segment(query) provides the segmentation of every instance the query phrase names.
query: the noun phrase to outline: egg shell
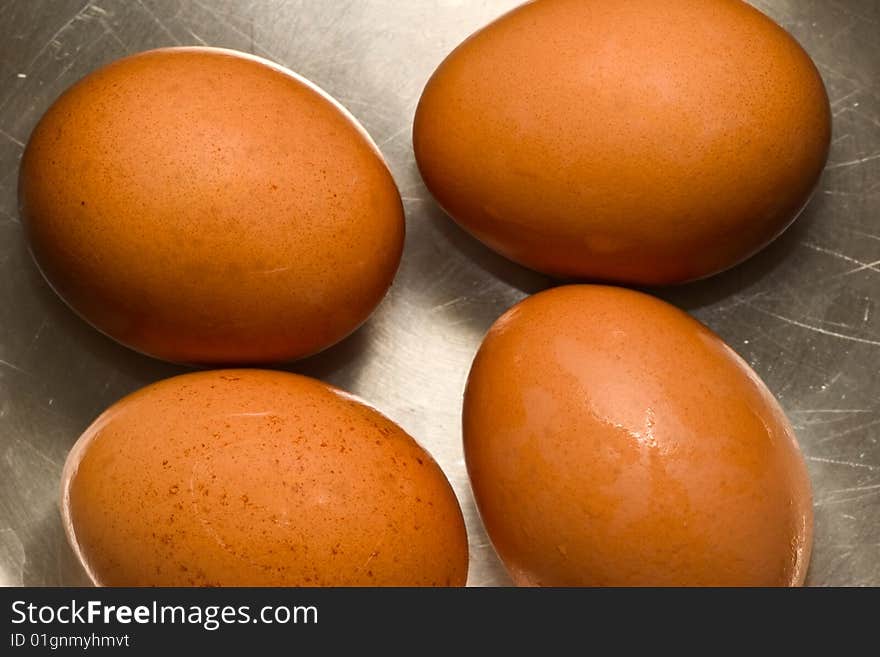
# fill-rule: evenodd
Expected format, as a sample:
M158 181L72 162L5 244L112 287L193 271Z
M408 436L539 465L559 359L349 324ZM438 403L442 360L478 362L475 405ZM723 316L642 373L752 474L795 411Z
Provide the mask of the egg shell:
M69 540L95 584L113 586L458 586L466 582L468 559L467 538L460 508L449 484L433 458L396 424L353 396L308 377L265 370L217 370L177 376L149 386L121 400L100 416L85 432L69 455L63 477L62 507Z
M466 462L479 512L495 548L517 584L560 586L777 586L802 584L809 564L813 522L810 483L796 438L780 406L758 376L721 339L689 315L662 301L638 292L606 286L578 285L555 288L528 298L504 314L489 331L473 363L464 396L463 428Z
M295 359L323 349L352 332L367 318L389 288L400 260L404 235L403 207L393 179L375 144L349 113L312 83L266 60L233 51L209 48L168 48L133 55L95 71L66 91L49 109L34 130L23 155L19 183L20 210L35 259L50 284L73 309L101 331L136 350L170 361L196 363L256 363Z
M668 285L706 276L734 265L767 244L790 224L808 201L826 161L830 140L830 109L823 82L808 55L789 34L758 10L738 0L537 0L519 7L472 35L443 61L427 83L415 114L413 140L417 162L427 187L453 219L485 244L516 262L557 277Z

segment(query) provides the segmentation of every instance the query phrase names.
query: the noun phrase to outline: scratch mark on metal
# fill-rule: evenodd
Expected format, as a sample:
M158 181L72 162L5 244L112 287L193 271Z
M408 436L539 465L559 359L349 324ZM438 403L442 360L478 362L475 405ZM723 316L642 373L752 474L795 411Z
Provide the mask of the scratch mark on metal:
M854 427L852 427L843 431L832 434L821 439L819 442L822 443L828 442L839 438L880 424L880 419L879 419Z
M872 484L874 485L869 485L850 487L838 489L834 489L827 492L831 495L839 493L852 492L860 492L869 490L880 489L880 484Z
M843 414L872 413L875 411L868 409L797 409L789 411L790 414L807 413L820 413Z
M26 72L30 72L33 66L50 46L57 42L58 37L69 28L79 19L87 16L86 12L92 5L91 0L89 0L66 22L57 30L37 52L25 68Z
M99 17L98 19L100 23L105 29L105 33L112 37L117 44L121 46L123 50L127 50L127 45L124 43L115 30L103 17ZM97 9L97 7L93 7L93 9Z
M818 414L806 416L792 416L793 425L798 428L811 427L827 427L831 425L838 425L849 422L853 417L849 415L839 415ZM807 419L799 419L805 417Z
M43 332L49 323L45 318L40 324L36 331L35 331L26 351L27 354L30 354L41 336Z
M853 329L856 327L851 324L842 322L838 322L817 317L813 316L807 316L806 319L814 320L827 325L835 326L843 328Z
M436 305L431 308L430 312L439 312L451 307L458 305L467 298L459 296L455 298L443 303Z
M839 465L856 468L862 468L871 471L880 471L880 467L872 465L821 457L808 456L804 459L811 461L835 465Z
M175 44L180 45L180 42L174 35L163 21L150 9L146 6L142 0L136 0L137 3L147 14L160 28Z
M815 504L818 506L826 506L834 504L840 504L858 501L863 499L880 495L880 490L868 490L868 491L846 497L827 499L821 499Z
M857 88L837 98L831 103L831 107L836 107L844 102L861 91L861 89Z
M410 129L410 126L407 124L403 126L403 127L384 139L379 143L379 146L384 146L390 143L405 133Z
M0 359L0 366L6 367L24 374L29 375L30 373L22 368L18 366L3 359Z
M806 248L838 258L854 264L859 265L859 268L852 271L860 271L864 269L870 269L880 274L880 269L875 268L877 263L867 263L851 257L844 254L809 242L802 243Z
M852 83L860 87L860 82L848 76L833 68L825 63L819 63L818 66L832 74L838 78Z
M835 189L825 189L821 192L825 195L847 197L855 197L862 198L870 195L875 192L874 187L857 191L847 191Z
M5 217L10 223L20 224L19 219L15 216L5 211L0 210L0 216Z
M17 440L16 443L21 447L30 451L50 467L50 469L55 470L59 468L59 463L46 452L30 442L21 440Z
M6 132L0 129L0 135L1 135L18 146L22 148L24 147L24 143L14 137Z
M830 164L826 168L827 170L831 170L856 166L874 160L880 159L880 153L876 153L858 159Z
M187 31L190 35L194 39L201 44L205 46L208 46L207 42L203 40L200 36L193 31L189 29L187 29Z
M851 232L872 239L880 241L880 235L876 235L871 233L869 233L854 229L851 229Z
M863 338L833 331L802 322L793 319L767 310L751 304L747 304L752 308L759 312L798 327L828 336L864 344L875 346L880 346L880 341Z
M212 16L216 20L237 35L250 41L252 50L259 49L265 55L274 61L282 63L282 59L278 57L254 39L252 34L248 35L243 32L229 21L219 12L200 0L193 0L193 3Z
M749 305L754 301L766 295L768 292L759 292L752 295L735 295L731 303L715 308L713 312L723 313L742 305Z
M71 58L58 72L54 77L54 81L58 81L74 66L76 62L76 58Z
M870 263L864 263L858 267L847 271L839 276L844 276L853 274L865 270L880 271L877 266L880 266L880 259Z
M0 554L2 554L4 566L11 567L0 570L0 585L5 586L22 586L24 582L24 567L27 561L26 554L23 543L18 533L15 529L9 527L0 529L0 536L4 537L0 544ZM11 569L17 566L17 575L12 573Z

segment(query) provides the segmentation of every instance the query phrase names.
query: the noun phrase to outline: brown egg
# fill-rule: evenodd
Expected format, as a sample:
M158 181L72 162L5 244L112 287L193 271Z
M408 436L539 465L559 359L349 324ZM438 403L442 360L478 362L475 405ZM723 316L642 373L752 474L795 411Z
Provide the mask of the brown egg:
M350 114L313 84L270 62L234 51L206 48L173 48L146 52L114 62L79 81L51 106L32 134L23 157L19 183L20 208L35 259L51 285L73 309L101 331L137 350L170 361L208 363L267 362L298 358L323 349L349 334L366 319L390 286L401 256L404 231L403 211L398 191L377 147Z
M793 432L776 400L755 373L719 337L685 313L653 297L620 288L582 285L561 287L532 296L504 314L490 330L475 359L465 391L463 423L465 455L477 505L491 540L515 581L522 585L579 586L802 585L810 557L813 521L809 478Z
M485 244L516 262L555 276L654 284L675 283L709 275L741 261L781 233L804 207L824 166L830 141L830 112L824 85L810 58L790 35L757 10L738 0L536 0L512 11L467 39L441 64L427 84L416 112L413 136L417 162L428 188L451 217Z
M69 455L63 477L62 507L69 540L95 584L115 586L303 586L432 586L465 585L469 552L461 511L446 478L431 456L397 425L356 398L313 379L287 373L261 370L222 370L183 375L148 386L113 405L88 428Z

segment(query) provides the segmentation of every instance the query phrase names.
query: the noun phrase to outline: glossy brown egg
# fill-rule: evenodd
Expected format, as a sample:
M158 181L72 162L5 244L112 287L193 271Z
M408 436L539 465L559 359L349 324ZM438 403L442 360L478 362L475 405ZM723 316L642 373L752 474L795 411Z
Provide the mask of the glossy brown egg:
M113 405L87 429L67 458L63 479L62 511L71 544L96 584L116 586L460 586L466 582L468 559L467 539L461 512L450 485L431 456L397 425L354 397L315 380L287 373L259 370L217 370L179 376L146 387Z
M810 559L813 519L809 478L794 434L778 403L755 373L719 337L685 313L654 297L620 288L582 285L561 287L529 297L502 316L489 331L475 359L465 391L463 423L465 455L477 505L491 540L515 581L522 585L577 586L765 586L802 585Z
M402 206L395 184L374 142L344 109L311 83L268 61L233 51L205 48L173 48L146 52L111 63L80 81L54 102L34 131L23 156L19 184L20 207L34 257L50 284L75 311L104 333L141 352L172 361L200 363L249 363L294 359L321 350L349 334L365 320L387 291L400 260L404 231Z
M807 54L791 36L760 12L740 0L535 0L516 9L471 36L447 57L428 81L416 112L413 136L416 158L427 187L453 219L492 249L524 265L555 276L651 284L671 284L710 275L741 261L781 233L804 207L824 166L830 141L830 108L821 78Z

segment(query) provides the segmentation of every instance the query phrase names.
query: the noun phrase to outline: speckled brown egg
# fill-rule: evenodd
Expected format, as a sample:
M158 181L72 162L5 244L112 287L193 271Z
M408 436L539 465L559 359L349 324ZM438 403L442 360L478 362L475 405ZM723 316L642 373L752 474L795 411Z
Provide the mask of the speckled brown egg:
M508 311L492 326L474 361L465 392L463 418L465 457L478 508L491 540L515 581L522 585L577 586L777 586L802 584L809 564L813 522L810 481L793 432L777 401L753 370L716 335L681 310L648 295L620 288L581 285L561 287L532 296Z
M804 207L824 167L830 140L830 107L821 78L807 54L789 34L756 9L738 0L535 0L516 9L471 36L446 58L427 83L416 112L413 136L417 162L427 187L454 220L491 248L517 262L555 276L650 284L671 284L710 275L741 261L781 233Z
M434 586L465 585L468 561L467 538L460 508L445 476L430 455L397 425L358 399L318 381L289 373L259 370L217 370L179 376L146 387L113 405L86 430L68 457L63 477L62 511L71 544L95 584L118 586Z
M351 115L315 85L266 60L228 50L205 48L172 48L145 52L113 63L90 74L63 94L50 108L32 133L22 160L19 183L20 208L35 259L50 284L73 309L102 332L139 351L171 361L199 363L249 363L288 360L308 355L335 343L360 325L384 296L399 264L405 231L400 194L377 147Z

